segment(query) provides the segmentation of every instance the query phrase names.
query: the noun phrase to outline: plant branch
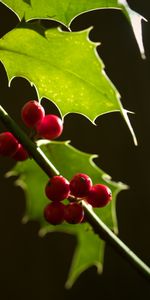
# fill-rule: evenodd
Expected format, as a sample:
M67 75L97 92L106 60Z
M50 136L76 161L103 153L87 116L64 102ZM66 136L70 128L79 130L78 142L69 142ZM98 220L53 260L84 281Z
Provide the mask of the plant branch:
M94 230L96 234L98 234L100 238L101 238L111 246L135 268L136 268L138 272L146 278L150 280L150 269L134 252L129 249L125 243L124 243L109 229L95 213L91 207L84 201L82 203L84 208L85 214L88 221L90 223Z
M135 268L143 275L150 280L150 268L127 247L98 217L87 203L83 199L82 204L84 208L86 218L92 227L95 233L99 235L99 237L105 240L109 244L129 262ZM50 178L55 175L59 175L59 171L55 167L47 158L44 153L36 144L37 143L32 142L29 138L16 123L7 113L1 105L0 108L0 119L7 129L14 134L14 135L25 148L37 163Z

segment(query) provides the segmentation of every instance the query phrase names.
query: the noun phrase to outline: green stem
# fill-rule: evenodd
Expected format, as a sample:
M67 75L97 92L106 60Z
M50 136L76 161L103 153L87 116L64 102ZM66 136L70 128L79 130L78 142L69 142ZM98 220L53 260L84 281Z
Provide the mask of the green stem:
M116 251L130 263L133 267L137 269L137 271L141 274L146 278L150 280L150 269L136 254L127 247L125 243L124 243L109 229L95 213L88 204L84 201L82 203L84 208L85 214L88 221L91 225L96 233L98 234L100 238L104 239L108 244L115 248Z
M125 257L128 262L134 267L143 275L150 280L150 268L139 258L110 230L98 217L87 203L83 199L82 203L85 211L86 218L93 228L96 234L97 234L108 243L118 251L121 255L121 256ZM14 134L14 135L26 149L33 158L37 163L50 178L55 175L59 175L59 172L54 166L47 158L41 149L34 143L28 137L8 114L3 108L4 107L0 106L0 119L7 129Z

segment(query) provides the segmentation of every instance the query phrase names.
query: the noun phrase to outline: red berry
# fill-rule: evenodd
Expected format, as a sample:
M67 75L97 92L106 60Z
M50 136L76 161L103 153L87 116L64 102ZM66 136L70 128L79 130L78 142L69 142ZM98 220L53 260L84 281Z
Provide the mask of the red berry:
M81 223L84 217L84 210L82 206L78 203L74 202L73 202L69 203L69 204L65 206L65 219L68 223L72 224L76 224Z
M51 178L47 184L45 190L46 195L50 200L55 201L59 201L63 200L69 196L70 192L69 181L65 178L62 176L55 176Z
M26 125L27 126L32 128L33 127L39 122L41 122L45 115L45 112L43 107L36 101L30 100L32 101L28 101L23 107L21 111L22 120L23 120Z
M80 173L78 174L77 174L71 179L70 184L70 188L71 194L77 197L85 197L88 193L92 186L92 182L89 176L85 174Z
M27 152L21 144L19 144L18 147L17 151L15 153L12 157L14 160L19 161L23 161L27 159L29 157Z
M61 119L57 116L55 115L49 114L45 116L42 121L37 124L36 129L39 136L43 138L51 140L56 138L60 136L63 130L63 123Z
M93 186L89 192L86 198L87 202L93 206L94 207L103 207L109 203L111 201L112 197L111 190L105 185L101 184L97 184Z
M65 205L59 202L52 202L52 203L47 205L44 210L44 216L47 222L51 224L56 225L61 224L64 220L64 209Z
M14 137L12 133L8 132L5 132L0 134L0 155L7 156L12 156L17 150L18 146L18 142L16 138Z

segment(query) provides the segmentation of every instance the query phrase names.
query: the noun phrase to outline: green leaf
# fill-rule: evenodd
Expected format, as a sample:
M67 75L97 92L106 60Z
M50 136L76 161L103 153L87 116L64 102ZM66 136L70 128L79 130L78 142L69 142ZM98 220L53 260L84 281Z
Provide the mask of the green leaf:
M39 220L41 227L40 234L42 235L48 232L57 231L61 231L77 235L77 245L69 275L66 285L70 287L79 275L90 266L96 265L99 271L102 270L104 247L104 243L93 231L89 224L85 223L76 225L70 225L66 223L55 226L47 224L43 217L43 210L48 201L44 193L45 186L48 180L47 176L39 167L34 160L30 159L25 161L18 163L6 176L19 175L16 184L20 185L24 190L26 195L26 211L23 220L25 222L29 220ZM127 187L121 183L115 183L111 181L109 176L96 166L93 160L95 156L84 153L70 146L68 142L55 142L41 141L41 147L46 155L60 172L64 176L69 180L70 180L75 173L80 172L88 174L92 179L93 183L103 183L108 185L112 191L113 199L109 205L101 209L95 209L95 211L108 226L117 232L117 224L115 212L116 194Z
M141 54L143 58L145 57L141 29L141 20L144 19L141 15L133 11L129 6L126 0L79 0L71 0L73 1L67 0L28 0L5 0L0 2L5 4L15 12L20 19L25 18L25 20L38 19L52 19L62 23L69 27L72 21L76 16L81 14L87 11L90 11L96 9L107 9L105 8L121 9L128 19L133 29Z
M96 44L92 42L88 39L89 30L78 32L63 32L58 29L51 29L46 31L44 37L32 29L22 28L17 28L5 35L0 41L0 58L6 69L10 81L15 76L25 77L36 86L38 92L40 97L46 97L54 102L60 110L63 116L70 112L81 113L93 121L99 115L114 111L120 111L127 123L136 144L136 139L128 118L126 110L124 110L120 102L120 96L118 92L106 75L104 71L104 66L97 54L96 49Z

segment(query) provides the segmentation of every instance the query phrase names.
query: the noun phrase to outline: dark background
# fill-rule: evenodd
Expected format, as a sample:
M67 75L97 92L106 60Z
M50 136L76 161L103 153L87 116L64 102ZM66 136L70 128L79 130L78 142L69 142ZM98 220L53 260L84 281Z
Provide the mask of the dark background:
M116 113L107 114L97 119L97 128L82 116L74 114L65 117L64 133L61 138L62 140L71 139L72 145L85 152L98 153L99 157L95 162L117 181L121 181L130 185L130 190L120 193L117 203L117 212L120 238L150 266L150 218L150 201L149 188L150 176L149 172L150 164L149 154L150 150L149 134L150 122L150 65L150 23L143 22L143 34L147 60L141 59L137 45L130 27L121 11L103 10L85 14L75 19L72 24L72 30L79 30L94 25L91 35L91 40L102 42L98 50L105 64L107 73L122 95L122 102L125 108L135 112L135 115L130 115L130 119L136 133L139 145L135 147L127 127L120 114ZM38 222L30 222L26 225L20 224L25 208L25 198L21 189L13 185L14 178L5 179L4 175L14 164L11 160L0 158L0 198L1 202L0 217L0 292L2 300L15 299L30 299L34 300L53 299L72 300L84 298L88 300L92 298L103 299L148 299L150 295L150 284L143 278L122 258L110 247L106 246L104 266L104 271L102 275L97 275L95 267L90 268L79 277L71 290L65 290L64 286L76 242L75 238L66 234L49 234L42 239L37 234L39 227ZM0 99L6 110L21 124L20 115L20 109L27 100L36 98L36 92L25 79L15 78L9 89L4 67L0 64ZM2 4L0 5L0 35L2 36L18 24L18 18ZM148 0L130 1L130 6L150 20L150 4ZM47 111L57 112L54 105L45 103ZM51 22L44 22L45 26L57 25ZM0 125L0 131L4 130L4 126Z

